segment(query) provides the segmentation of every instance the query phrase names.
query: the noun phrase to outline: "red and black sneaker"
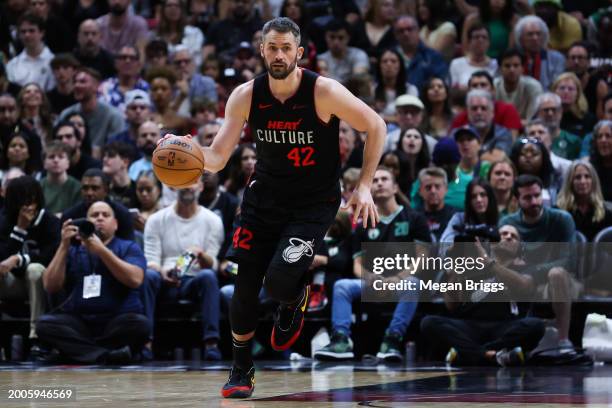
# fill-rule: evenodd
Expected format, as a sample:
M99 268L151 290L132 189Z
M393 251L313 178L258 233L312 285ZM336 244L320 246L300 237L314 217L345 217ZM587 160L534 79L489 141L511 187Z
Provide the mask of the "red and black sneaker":
M254 390L255 384L254 374L256 369L252 367L246 372L235 366L233 366L230 372L228 380L222 388L221 393L224 398L247 398L251 396Z
M302 298L297 302L297 306L291 307L287 305L280 305L277 310L271 336L271 344L273 349L277 351L285 351L295 343L301 332L304 322L304 316L308 302L310 290L310 286L306 286L302 292Z

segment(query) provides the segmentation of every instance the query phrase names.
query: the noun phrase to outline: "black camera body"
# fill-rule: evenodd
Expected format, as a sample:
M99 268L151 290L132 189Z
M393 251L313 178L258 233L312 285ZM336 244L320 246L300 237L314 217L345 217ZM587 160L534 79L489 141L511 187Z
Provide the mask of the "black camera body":
M477 237L490 242L500 242L500 236L497 228L486 224L461 224L453 226L453 227L457 233L453 242L476 242Z
M85 218L79 218L71 221L71 224L77 227L79 231L79 236L83 239L87 239L92 236L95 232L95 228L94 224Z

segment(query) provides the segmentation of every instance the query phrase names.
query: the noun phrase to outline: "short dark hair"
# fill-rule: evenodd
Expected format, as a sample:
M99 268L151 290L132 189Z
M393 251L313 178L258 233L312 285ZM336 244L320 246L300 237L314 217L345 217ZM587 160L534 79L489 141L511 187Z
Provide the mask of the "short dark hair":
M377 166L376 171L385 171L389 173L394 184L397 184L397 182L393 169L390 168L390 167L382 165L378 165L380 166Z
M167 42L159 38L155 38L147 43L145 50L145 56L148 58L161 54L165 56L169 56L168 46Z
M86 178L99 178L101 179L104 186L107 191L110 189L110 182L109 177L101 170L103 169L95 168L88 168L83 174L81 178L81 181Z
M173 70L164 66L155 67L151 68L146 72L145 77L146 81L150 84L157 78L164 78L170 83L173 88L177 81L177 76Z
M543 190L544 186L542 180L538 177L533 175L527 174L523 174L518 177L515 181L512 188L513 195L517 198L519 198L519 188L529 187L530 186L536 184Z
M37 26L37 28L41 31L45 31L45 23L43 19L37 15L32 13L33 12L27 12L19 18L18 22L17 27L19 27L25 22Z
M484 70L478 70L471 74L471 75L468 81L468 88L472 79L476 77L485 77L488 81L492 88L494 84L493 78L490 73Z
M90 67L84 66L80 66L78 67L77 67L75 72L75 76L82 72L87 74L93 78L98 82L102 82L102 76L99 71Z
M16 224L20 209L25 205L36 203L39 210L43 209L45 205L44 195L41 187L39 183L34 177L25 175L14 179L9 182L6 189L5 198L5 210L7 219L11 225Z
M73 54L69 53L62 53L58 54L51 60L50 65L53 70L63 67L67 66L69 67L76 68L80 66L80 63Z
M487 33L490 38L490 32L487 26L479 22L477 22L469 28L467 34L468 40L470 40L472 36L473 32L483 30L487 31Z
M499 62L501 66L504 60L515 57L518 57L521 62L523 61L523 57L519 50L516 48L509 48L502 52L502 53L499 58Z
M75 136L78 140L82 140L84 135L81 135L81 133L78 128L66 119L64 119L55 125L52 131L53 138L57 140L57 134L60 128L65 127L70 127L75 132Z
M132 161L133 154L132 147L126 143L120 141L116 141L105 145L102 150L102 158L106 155L112 155L110 156L119 155L123 159L127 159L128 161Z
M567 50L568 53L572 48L576 47L580 47L585 49L587 53L587 58L590 58L592 53L593 48L593 44L587 41L585 41L579 40L581 41L576 41L570 45L570 46Z
M325 33L330 32L335 32L343 30L345 30L349 35L350 37L351 32L349 24L343 19L340 19L336 18L331 20L325 26Z
M297 44L300 44L301 39L301 35L299 26L292 20L286 17L277 17L265 23L262 30L262 38L264 38L269 32L273 30L282 33L286 33L291 32L296 39Z

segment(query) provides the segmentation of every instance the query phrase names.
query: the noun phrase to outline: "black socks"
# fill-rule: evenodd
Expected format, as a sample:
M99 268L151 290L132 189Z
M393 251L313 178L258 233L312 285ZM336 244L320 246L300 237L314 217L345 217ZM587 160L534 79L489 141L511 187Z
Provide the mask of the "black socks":
M253 365L251 345L251 339L244 341L240 341L232 337L232 345L234 364L239 368L245 372L247 372Z

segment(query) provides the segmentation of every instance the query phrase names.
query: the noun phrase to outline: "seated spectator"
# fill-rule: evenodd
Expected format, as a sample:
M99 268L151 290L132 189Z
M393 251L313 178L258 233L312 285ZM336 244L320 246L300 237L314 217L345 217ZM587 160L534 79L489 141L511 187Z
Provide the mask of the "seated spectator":
M542 183L541 190L541 200L546 207L550 207L554 206L557 200L557 195L562 183L562 175L556 173L551 161L548 150L538 138L519 138L512 147L512 151L509 157L516 167L518 172L518 176L525 175L531 175L539 178Z
M124 125L124 118L120 111L109 105L97 99L97 91L101 78L100 74L89 68L82 67L77 69L75 76L74 96L78 103L65 109L60 115L60 120L67 119L72 113L81 113L85 118L89 132L89 136L93 147L93 157L100 157L100 149L107 141L110 136L115 134L122 130Z
M537 117L542 120L549 130L552 137L552 146L551 151L561 157L571 160L578 158L581 147L581 139L576 135L569 132L561 127L562 115L563 115L562 102L561 98L555 93L547 92L540 95L536 99L536 107Z
M560 52L565 53L572 43L582 40L582 29L578 20L573 16L563 11L563 7L562 0L534 0L532 4L536 15L544 21L550 30L550 37L548 41L549 47Z
M91 3L87 3L83 0L67 0L62 3L61 12L62 16L67 20L72 32L77 33L82 23L88 19L95 19L89 21L94 21L99 17L107 13L109 9L109 5L107 0L95 0Z
M9 61L6 66L6 71L8 80L19 85L23 86L29 83L36 83L45 91L51 90L55 85L54 79L49 65L54 56L43 40L45 32L44 21L36 15L31 13L26 13L18 19L17 28L19 34L19 38L24 47L23 51Z
M400 127L392 130L388 133L385 141L384 150L386 152L395 150L401 136L410 128L420 128L424 118L424 105L418 97L412 95L404 94L395 99L395 105L397 113L397 123ZM437 142L435 138L426 134L425 139L428 151L431 154ZM361 163L360 165L354 167L361 167Z
M490 34L490 46L488 50L487 55L492 58L498 58L504 50L506 50L511 43L512 30L515 25L518 18L514 8L516 2L508 1L483 0L478 2L477 8L472 6L468 6L467 15L463 24L461 42L463 50L468 50L469 37L468 34L471 28L477 24L483 24L488 30Z
M128 46L139 46L144 44L148 36L148 27L146 21L143 17L134 14L130 9L130 0L109 0L109 13L96 18L100 28L101 40L101 46L113 54L118 54L123 47Z
M408 82L415 85L419 90L427 80L434 76L442 78L446 78L448 73L448 66L441 54L425 45L420 39L419 34L419 25L416 19L409 15L401 15L395 21L393 26L395 37L398 43L397 49L402 56L408 77Z
M215 120L207 122L199 128L197 135L197 139L198 143L202 146L210 146L214 138L219 131L221 127L220 121Z
M430 167L422 169L419 173L420 186L419 193L423 201L423 209L422 213L427 219L430 232L435 236L437 242L439 242L443 232L446 228L449 221L456 211L454 208L445 204L444 198L448 190L448 179L445 171L438 167Z
M455 213L450 220L440 238L440 242L445 243L453 243L458 234L457 227L468 225L476 225L485 224L489 226L497 226L499 219L498 209L494 191L490 184L484 179L478 178L474 178L467 186L465 194L465 211Z
M380 56L376 65L376 82L372 83L372 92L374 96L376 110L380 113L387 122L396 122L396 110L395 101L398 96L406 94L412 95L418 98L418 91L415 86L407 82L405 68L400 54L394 49L386 49Z
M597 117L601 117L604 109L604 99L608 92L608 86L606 83L606 74L605 70L592 68L590 66L592 54L592 44L587 42L576 42L570 46L567 52L566 63L566 70L575 74L579 79L590 109Z
M521 18L514 27L513 31L514 35L515 44L519 50L523 55L524 74L533 77L541 83L543 89L547 91L554 80L558 76L565 70L565 59L563 55L557 51L550 49L548 45L550 36L549 30L545 22L538 16L529 15Z
M605 201L612 202L612 183L609 181L612 180L612 120L603 120L598 122L594 129L591 150L590 161L596 170L600 180L603 180L602 187L603 196Z
M397 12L393 1L389 0L381 0L367 2L363 17L363 19L359 19L355 24L351 24L352 28L353 37L351 45L366 52L371 59L372 66L377 62L377 58L382 54L382 51L397 44L393 35L392 24Z
M583 92L581 82L575 74L566 72L557 77L551 86L551 91L557 94L561 99L563 114L561 122L561 128L566 130L571 133L583 137L590 132L596 122L595 116L588 111L589 107L585 96Z
M571 254L569 250L560 254L557 247L546 245L547 242L564 243L570 243L575 242L575 224L570 214L565 211L544 206L542 193L544 186L541 180L537 176L526 174L518 177L513 186L513 193L518 199L520 210L502 218L499 225L510 225L515 226L519 233L522 241L535 244L529 245L525 255L527 264L532 266L525 272L531 276L536 286L546 300L550 300L556 319L555 325L559 334L559 346L562 352L573 352L573 346L569 338L569 330L571 314L571 299L576 299L578 292L577 286L569 274Z
M391 151L383 154L380 161L380 165L389 168L392 172L395 179L398 180L400 176L400 159L395 151ZM411 206L410 201L406 195L400 189L396 194L396 199L399 204L405 206Z
M60 224L58 219L44 209L45 202L42 190L38 182L30 176L23 176L11 180L6 187L5 198L5 207L0 215L0 299L28 299L30 308L30 327L29 338L34 340L37 336L36 320L44 312L45 298L42 282L43 273L51 261L60 240Z
M115 67L113 55L101 46L101 33L99 23L95 20L89 18L81 22L78 31L78 38L77 36L78 45L74 52L75 57L83 66L91 68L100 73L102 79L106 79L115 75ZM103 4L107 2L102 0Z
M137 198L136 197L135 184L128 174L128 170L133 152L127 144L119 142L113 142L103 147L103 172L110 180L110 186L109 195L110 199L123 205L127 208L132 208L136 207Z
M51 68L55 81L56 86L46 93L52 114L59 115L61 111L77 102L74 98L73 94L75 69L80 65L79 61L71 54L59 54L54 56L50 63Z
M161 209L160 200L162 189L162 184L157 178L152 170L142 171L135 180L136 186L137 205L135 209L139 211L133 213L134 223L134 228L140 232L144 232L144 228L149 217L160 209ZM133 207L130 212L134 211Z
M334 284L333 295L332 322L332 333L330 343L313 354L316 359L333 359L338 360L354 358L353 344L350 338L352 303L361 297L362 285L362 269L360 243L375 242L430 242L431 238L426 219L408 207L399 206L395 198L398 187L391 171L385 168L378 168L375 174L372 186L372 195L382 221L373 229L365 229L360 224L353 236L353 272L356 278L339 280ZM376 357L390 361L399 361L403 359L402 340L417 308L418 292L407 291L401 298L397 305Z
M29 2L30 8L30 12L42 19L45 42L48 46L51 52L56 53L68 52L75 46L73 33L67 23L62 16L56 14L54 8L55 4L48 0L33 0Z
M398 186L403 194L408 195L411 191L413 182L417 179L420 171L430 165L430 156L425 139L425 135L421 131L416 128L408 128L402 135L398 141L394 153L398 156L400 165L399 172L399 177L397 181Z
M425 45L440 53L446 61L451 61L455 54L455 46L457 35L457 31L454 24L446 17L447 5L445 0L419 0L417 8L417 12L419 23L421 27L419 34L421 39Z
M249 179L254 170L256 162L257 161L255 148L250 145L244 144L239 146L232 154L228 163L228 178L225 183L225 188L227 192L231 194L241 202L244 190Z
M518 204L516 199L512 193L512 188L514 181L518 176L518 173L514 164L509 158L505 157L503 159L493 162L490 167L488 174L488 180L492 188L495 195L499 213L501 217L515 212L518 208Z
M46 207L47 211L61 217L62 212L76 204L81 198L80 192L81 188L79 181L74 178L67 173L70 163L70 154L72 150L69 146L59 141L52 141L45 150L44 167L47 175L41 180L41 185L45 199Z
M343 20L336 19L331 21L325 28L325 35L328 51L318 55L317 59L326 63L328 71L330 77L340 82L345 83L350 77L369 72L370 66L368 56L364 50L349 46L350 38L350 29L347 23Z
M146 121L150 120L152 115L151 108L151 102L148 93L139 89L134 89L126 93L125 102L126 100L126 122L127 128L109 138L108 143L119 142L129 145L133 151L133 159L139 159L143 156L137 145L138 141L138 131L141 125Z
M138 160L134 161L129 167L129 171L128 172L130 179L135 181L139 174L144 171L148 171L152 170L152 156L157 144L161 137L160 129L153 121L146 121L139 126L136 142L136 146L139 153L143 156Z
M153 104L154 112L152 120L168 133L183 134L190 134L192 130L193 124L191 119L187 117L179 115L172 105L173 95L176 89L177 77L173 71L165 67L154 68L147 72L146 78L150 85L150 94Z
M167 66L169 62L169 57L168 44L164 40L158 39L151 39L147 44L145 48L145 62L144 66L145 72L153 68Z
M53 122L50 105L48 100L44 92L40 86L35 83L28 83L23 86L18 95L17 99L19 110L19 115L20 127L28 130L32 133L37 135L40 140L43 147L51 140L51 133Z
M466 56L453 59L450 65L450 79L452 88L467 89L470 77L475 72L484 70L489 73L492 77L496 75L498 67L497 59L492 59L486 54L490 45L490 38L488 29L483 24L473 24L468 31L468 47L465 51Z
M168 44L168 50L170 54L174 53L177 49L181 45L190 55L196 68L202 64L202 48L204 41L204 37L202 32L199 28L189 24L189 19L190 15L187 13L185 0L163 0L161 5L161 9L159 23L156 30L151 33Z
M552 165L554 169L556 178L560 181L566 177L570 167L571 161L558 156L551 150L552 146L552 138L549 129L541 119L535 119L528 122L526 126L525 131L527 137L532 137L539 140L545 146L548 151Z
M41 151L35 146L34 139L23 132L19 132L11 134L4 142L4 148L0 153L0 179L4 172L12 167L20 167L27 175L31 175L36 178L40 178L41 160Z
M585 235L585 236L590 243L597 233L603 229L612 225L612 212L606 208L601 190L601 184L597 173L592 165L587 162L577 162L572 162L568 175L558 196L557 201L557 206L562 209L570 213L576 225L576 229Z
M516 108L511 104L493 99L496 92L493 83L493 78L487 71L478 71L473 73L468 82L468 91L479 90L485 91L489 93L494 104L494 123L510 130L513 137L517 135L522 126L520 116ZM454 119L451 125L453 129L469 123L468 110L459 113Z
M445 81L439 77L433 76L424 85L420 94L425 108L425 118L422 125L422 129L427 133L436 138L444 137L448 135L453 116L449 100L450 96L448 87Z
M22 169L18 167L10 167L4 174L1 181L0 188L0 210L5 207L6 194L6 190L8 185L10 181L16 178L21 177L26 175Z
M159 298L174 302L180 299L189 298L198 304L202 319L202 341L205 348L204 360L221 360L221 354L218 348L219 332L219 310L220 304L218 283L215 271L218 267L217 256L224 237L223 225L221 219L211 211L199 205L197 199L202 190L202 182L198 181L195 185L178 190L178 198L174 204L153 214L146 222L144 236L148 271L145 294L145 308L148 318L152 323L155 304L155 298L159 291ZM194 265L190 268L185 268L180 262L188 262L186 256L194 256Z
M221 55L231 50L242 41L250 41L256 31L260 30L263 25L258 13L254 9L252 0L245 0L240 2L234 2L229 15L224 19L215 22L211 24L205 36L205 45L203 49L203 59L212 54Z
M198 100L204 100L216 103L218 101L217 88L215 81L211 78L196 72L196 64L190 51L184 46L180 45L170 54L172 63L174 64L178 76L177 87L179 92L174 104L179 114L185 116L189 116L191 110L191 106Z
M69 146L71 150L70 159L70 165L68 171L68 175L80 180L87 169L94 168L101 169L102 165L100 161L95 159L85 152L82 147L83 141L81 133L77 127L68 121L60 121L53 130L53 139L61 142Z
M88 155L92 155L92 147L91 143L89 126L85 117L81 112L75 112L70 114L63 119L56 122L66 121L76 127L79 131L82 142L81 150Z
M520 115L522 123L532 118L536 112L536 108L535 103L537 96L543 92L541 84L532 77L523 75L523 66L521 53L515 49L508 49L502 53L500 58L501 64L500 69L501 75L494 80L495 94L495 99L499 101L511 104L516 107Z
M19 117L16 97L9 93L0 93L0 141L4 147L6 139L14 133L16 126L18 126Z
M57 349L64 358L82 363L128 364L135 353L140 351L147 340L150 326L142 312L143 308L137 288L142 284L146 262L141 250L135 242L115 237L118 222L110 205L105 202L97 201L90 206L87 212L87 220L94 224L96 232L88 237L79 232L79 228L68 220L63 223L60 245L43 276L44 289L52 295L63 289L70 294L65 303L54 313L41 316L36 325L41 343ZM72 238L80 241L79 245L71 245Z
M498 229L501 239L500 244L494 246L490 257L482 250L487 270L494 276L494 280L502 283L508 288L503 295L490 293L481 301L475 302L470 299L468 291L448 291L444 293L444 302L447 309L451 312L451 316L426 316L421 323L422 338L435 348L446 352L446 363L459 366L478 365L516 366L525 364L527 353L536 347L544 334L544 322L536 317L519 317L519 311L510 294L526 296L535 289L533 278L522 271L524 263L521 259L520 233L515 226L504 225ZM452 272L447 282L459 282L463 279ZM491 301L496 298L496 302Z
M116 234L118 237L126 240L134 240L134 235L132 217L126 207L119 203L110 200L108 196L110 187L110 182L101 169L94 168L86 171L81 179L81 202L66 210L62 215L62 222L71 219L86 218L89 207L96 201L105 201L111 206L114 216L118 223L118 227Z
M140 61L140 53L137 47L131 45L127 45L120 48L114 58L117 75L105 80L99 85L98 92L98 99L126 114L127 92L134 90L140 90L147 93L149 89L149 84L143 79L140 76L142 65Z

